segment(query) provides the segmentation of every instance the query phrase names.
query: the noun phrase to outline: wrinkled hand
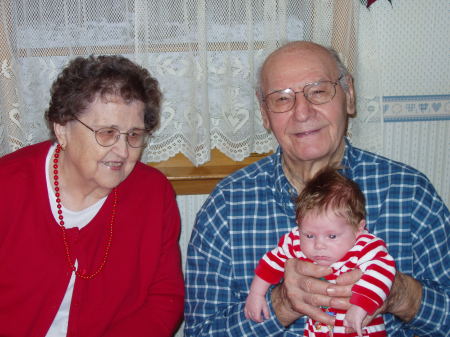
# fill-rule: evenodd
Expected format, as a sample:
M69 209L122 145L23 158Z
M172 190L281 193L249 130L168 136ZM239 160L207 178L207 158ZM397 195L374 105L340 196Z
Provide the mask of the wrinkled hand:
M376 310L373 315L368 315L363 321L363 326L368 325L376 315L389 312L405 322L408 322L414 318L420 308L422 299L422 287L421 283L410 276L397 271L395 277L394 282L388 297L381 307Z
M408 322L414 318L418 311L419 311L422 299L422 287L421 283L410 276L397 271L395 277L394 282L389 295L385 302L371 315L367 315L363 321L362 326L365 327L371 322L373 318L379 314L390 313L394 315L403 321ZM349 273L341 275L343 277ZM342 281L346 282L349 280L344 280Z
M251 291L246 300L244 311L245 317L259 323L270 317L269 308L264 296L253 294Z
M285 265L284 282L275 288L272 292L272 302L276 316L282 325L287 326L291 324L301 316L306 315L311 318L327 325L334 325L334 317L328 315L321 310L320 306L332 307L340 309L347 310L350 306L349 299L351 295L351 286L362 276L359 270L350 272L335 285L318 279L332 273L331 268L314 264L296 259L289 259Z
M337 277L335 284L329 284L328 290L328 295L333 297L330 300L331 306L336 308L343 309L347 310L351 306L350 302L350 298L352 294L351 290L353 286L361 277L363 273L360 269L356 269L349 272L344 273Z
M343 322L345 327L353 329L358 335L359 337L363 337L362 332L362 325L363 319L367 316L367 312L362 308L356 305L351 305L351 306L347 311L345 315L344 322Z

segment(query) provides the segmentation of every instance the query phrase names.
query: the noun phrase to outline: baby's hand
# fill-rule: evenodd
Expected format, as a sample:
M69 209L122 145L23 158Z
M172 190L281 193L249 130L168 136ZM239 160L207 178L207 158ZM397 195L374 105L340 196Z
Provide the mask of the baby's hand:
M269 309L266 301L264 296L263 296L250 292L246 300L244 311L245 317L259 323L270 317Z
M344 319L344 326L350 328L352 328L357 333L359 337L363 337L362 332L362 323L364 319L367 315L366 311L360 307L356 305L350 305L352 306L348 309Z

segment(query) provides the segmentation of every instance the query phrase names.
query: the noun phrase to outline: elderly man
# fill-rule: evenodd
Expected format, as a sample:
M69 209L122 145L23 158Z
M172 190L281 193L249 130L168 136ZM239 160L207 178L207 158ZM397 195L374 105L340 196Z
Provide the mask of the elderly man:
M257 262L278 240L280 236L295 226L295 211L293 202L307 180L324 166L340 164L343 168L342 173L359 184L366 197L367 223L368 230L385 240L398 269L391 293L382 308L389 336L447 336L450 329L450 262L448 253L450 225L450 212L425 175L410 167L353 147L345 137L349 117L355 115L355 96L352 78L334 52L314 43L301 41L289 43L270 54L261 68L259 96L264 126L272 131L280 146L276 153L229 176L219 184L199 211L188 248L186 272L185 336L297 336L303 334L306 315L327 325L334 325L334 318L324 313L319 306L329 306L348 309L351 285L359 279L361 272L355 271L342 275L335 286L319 279L332 272L329 268L291 259L286 265L284 281L268 292L267 299L271 311L270 318L261 323L256 323L245 318L243 309Z

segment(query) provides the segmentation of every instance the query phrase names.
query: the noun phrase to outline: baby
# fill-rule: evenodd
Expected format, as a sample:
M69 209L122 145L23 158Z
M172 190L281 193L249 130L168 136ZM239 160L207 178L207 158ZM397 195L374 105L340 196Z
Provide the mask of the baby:
M363 273L361 279L352 286L351 307L346 311L323 307L322 310L335 317L335 326L327 326L309 319L305 328L305 337L321 333L333 336L386 336L384 321L381 315L377 315L368 326L362 328L362 321L369 314L373 314L383 303L390 291L395 274L395 262L388 253L384 241L365 231L365 198L357 184L341 175L334 168L325 168L309 181L297 199L296 208L297 226L281 238L277 247L264 255L257 266L245 307L245 318L260 322L269 317L269 309L265 299L265 295L270 285L279 283L284 274L284 265L287 259L295 258L330 267L334 271L325 279L333 283L340 274L359 268ZM345 327L353 329L357 333L345 334Z

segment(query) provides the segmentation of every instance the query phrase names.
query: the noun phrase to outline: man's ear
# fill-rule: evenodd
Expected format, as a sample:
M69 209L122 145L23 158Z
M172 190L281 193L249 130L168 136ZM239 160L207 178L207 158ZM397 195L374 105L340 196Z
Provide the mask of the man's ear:
M262 119L264 128L269 131L271 131L270 123L269 118L268 118L266 109L261 106L260 108L261 114Z
M346 81L348 88L345 92L346 98L346 105L347 113L350 117L354 117L356 113L356 105L355 101L356 101L353 81L353 77L349 74L347 75L346 76Z
M265 104L262 99L261 95L262 95L260 91L258 89L255 94L257 98L258 101L261 114L261 116L264 128L269 131L271 130L270 126L270 122L267 114L268 112Z

